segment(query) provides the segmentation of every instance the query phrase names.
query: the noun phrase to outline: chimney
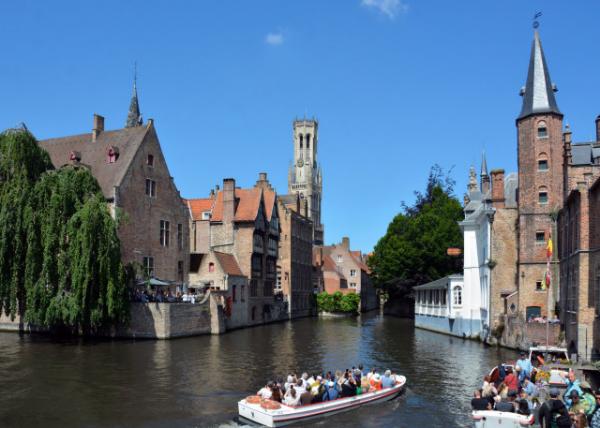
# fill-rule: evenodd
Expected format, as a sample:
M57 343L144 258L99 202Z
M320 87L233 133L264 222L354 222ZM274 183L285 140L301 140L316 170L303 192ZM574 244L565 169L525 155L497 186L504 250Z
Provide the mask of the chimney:
M596 141L600 142L600 114L596 119L595 121L596 125Z
M565 162L566 165L570 165L572 162L571 144L572 140L572 133L570 129L570 126L567 124L564 131L563 132L563 142ZM596 123L598 124L598 120Z
M320 247L314 247L315 256L314 260L315 262L315 266L322 266L323 264L323 247L319 246Z
M104 131L104 117L100 115L96 114L94 114L93 121L92 138L92 142L95 142L99 134Z
M349 251L350 247L350 241L349 237L343 237L342 239L341 246L347 250Z
M504 208L505 204L504 181L504 177L505 171L502 169L496 169L491 171L492 183L492 206L495 208Z
M223 223L225 224L233 222L235 214L235 180L232 178L228 178L223 180Z

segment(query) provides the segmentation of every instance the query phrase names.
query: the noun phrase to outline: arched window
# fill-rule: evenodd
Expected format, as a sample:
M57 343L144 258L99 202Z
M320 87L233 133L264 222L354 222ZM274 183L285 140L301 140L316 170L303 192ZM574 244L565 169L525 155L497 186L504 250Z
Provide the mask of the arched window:
M545 121L539 121L537 125L537 137L540 138L548 138L548 133L547 126Z
M311 134L306 134L306 149L310 149L310 144Z
M462 304L462 288L459 286L455 286L453 289L453 304L456 306L461 306Z
M544 186L540 186L538 192L538 200L539 204L547 204L548 202L548 192L546 187Z
M210 262L208 266L209 273L210 272L214 272L214 270L215 266L213 262Z
M548 169L548 158L546 153L543 152L538 155L538 171L547 171Z
M299 136L299 148L302 149L303 147L303 136L301 133Z

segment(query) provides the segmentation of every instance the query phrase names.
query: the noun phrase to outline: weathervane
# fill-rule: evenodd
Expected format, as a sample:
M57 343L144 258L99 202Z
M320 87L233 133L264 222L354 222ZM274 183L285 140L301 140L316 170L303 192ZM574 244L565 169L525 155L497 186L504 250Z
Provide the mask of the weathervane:
M533 23L533 28L535 29L539 28L539 24L540 26L538 19L539 18L542 16L542 12L540 11L539 11L535 13Z

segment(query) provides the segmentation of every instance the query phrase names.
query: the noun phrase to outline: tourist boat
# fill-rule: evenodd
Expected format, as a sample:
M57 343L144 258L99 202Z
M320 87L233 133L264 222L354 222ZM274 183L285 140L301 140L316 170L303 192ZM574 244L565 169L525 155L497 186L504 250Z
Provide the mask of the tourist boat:
M377 391L349 397L304 406L292 407L269 400L262 400L257 396L248 397L238 402L239 417L269 427L279 427L306 420L335 414L354 409L360 406L390 400L398 396L402 392L407 379L403 376L398 376L398 380L395 386Z
M528 416L516 414L516 413L503 412L490 410L483 411L472 411L472 417L475 423L475 428L519 428L525 426L532 426L535 422L535 418L533 414Z
M538 371L541 367L546 367L548 379L547 381L550 385L560 388L566 387L565 377L569 367L569 359L567 349L563 348L546 346L529 347L529 358L534 368L534 373ZM493 382L497 381L499 374L497 365L489 373L490 377ZM506 371L512 371L515 367L510 364L504 364Z

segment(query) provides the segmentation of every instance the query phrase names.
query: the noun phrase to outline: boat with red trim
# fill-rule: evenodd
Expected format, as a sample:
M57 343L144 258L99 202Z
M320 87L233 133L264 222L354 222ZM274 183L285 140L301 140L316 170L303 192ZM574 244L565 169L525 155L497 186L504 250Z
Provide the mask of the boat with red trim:
M279 427L310 419L327 416L351 410L367 404L377 403L394 399L403 391L406 383L406 376L397 376L396 384L392 387L349 397L302 406L292 407L269 400L263 400L256 396L250 396L238 402L239 417L269 427Z
M485 411L472 411L472 417L475 424L475 428L520 428L526 426L532 426L535 422L535 418L533 414L529 415L521 415L516 413L489 410Z

